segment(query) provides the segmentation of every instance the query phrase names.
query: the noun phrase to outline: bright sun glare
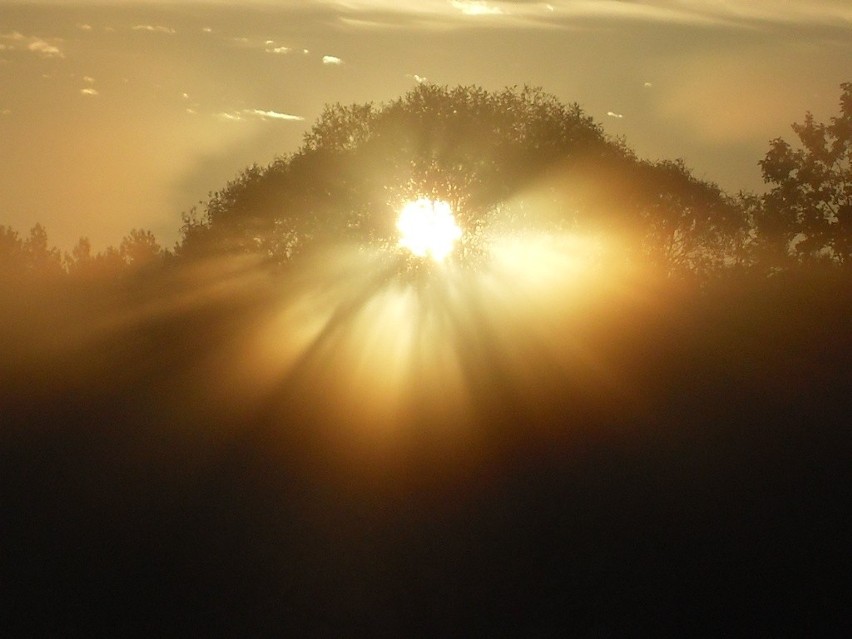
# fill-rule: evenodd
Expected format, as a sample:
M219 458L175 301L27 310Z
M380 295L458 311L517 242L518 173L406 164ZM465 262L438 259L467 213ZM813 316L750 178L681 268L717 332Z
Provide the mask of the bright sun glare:
M397 227L401 234L399 244L408 249L415 255L421 257L429 256L436 261L441 262L452 252L455 242L462 236L462 231L455 222L450 205L443 201L422 198L415 201L409 201L403 207L397 221Z

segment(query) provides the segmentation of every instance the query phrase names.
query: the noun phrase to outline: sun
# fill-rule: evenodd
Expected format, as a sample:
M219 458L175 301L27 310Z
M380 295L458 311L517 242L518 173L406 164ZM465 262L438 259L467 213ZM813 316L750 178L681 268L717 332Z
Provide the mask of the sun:
M443 261L452 251L456 242L461 238L462 231L455 221L450 205L445 201L423 198L405 203L397 221L397 228L400 233L399 245L405 247L418 257L429 257L438 262Z

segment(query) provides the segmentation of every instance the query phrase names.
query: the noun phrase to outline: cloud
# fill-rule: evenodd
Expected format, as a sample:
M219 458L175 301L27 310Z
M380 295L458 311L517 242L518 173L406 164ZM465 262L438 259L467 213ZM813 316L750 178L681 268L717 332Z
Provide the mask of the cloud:
M623 119L623 114L614 112L609 110L606 114L607 116L618 119Z
M44 57L64 57L60 49L54 45L42 40L35 40L27 45L28 50L42 55Z
M170 35L176 34L176 30L170 27L159 25L153 25L145 24L143 25L135 25L130 29L137 31L145 31L155 33L160 33Z
M266 52L274 54L278 54L283 55L291 52L291 48L286 46L278 46L275 42L271 40L267 40L265 43L265 48Z
M0 44L3 50L18 51L24 51L36 54L43 58L63 58L64 54L59 46L62 42L60 38L45 39L35 36L27 36L16 31L6 34L0 35L0 39L6 42Z
M289 0L285 3L268 0L243 0L247 6L276 6L287 5L295 10L314 9L330 12L345 24L394 26L393 16L407 16L415 18L418 24L448 22L467 23L470 17L501 17L497 23L507 26L521 24L566 26L577 19L622 19L664 22L699 23L715 23L725 25L753 25L757 23L792 24L824 24L852 31L852 3L848 0L665 0L363 0ZM140 4L159 4L163 0L136 0ZM211 32L210 26L203 31ZM46 0L35 0L46 4Z
M89 87L80 90L81 95L91 96L95 96L99 95L99 93L96 89Z
M261 118L262 119L270 119L292 121L303 121L304 117L274 111L270 110L268 111L256 109L245 109L243 113Z
M95 82L95 80L93 77L89 76L85 76L81 79L85 82L91 84Z
M322 63L326 65L339 65L343 64L343 60L338 57L330 55L324 55L322 58Z
M288 121L304 121L304 117L276 111L272 110L252 109L243 109L238 111L224 112L220 112L216 117L229 121L242 121L248 118L255 118L265 121L269 120Z
M84 31L90 31L94 28L89 24L84 24L86 23L82 24L77 24L77 28Z
M473 16L492 15L503 15L504 11L498 6L490 5L485 2L476 0L452 0L451 5L456 9L467 15Z
M467 21L470 16L499 16L501 25L575 26L578 19L612 19L668 23L715 24L726 26L753 26L763 24L784 24L788 25L817 24L829 25L848 30L852 29L852 4L847 0L731 0L700 1L694 0L551 0L547 2L536 0L302 0L303 3L321 4L346 12L344 20L347 24L369 26L376 16L408 16L420 22L425 19L434 23ZM386 20L381 24L392 24Z

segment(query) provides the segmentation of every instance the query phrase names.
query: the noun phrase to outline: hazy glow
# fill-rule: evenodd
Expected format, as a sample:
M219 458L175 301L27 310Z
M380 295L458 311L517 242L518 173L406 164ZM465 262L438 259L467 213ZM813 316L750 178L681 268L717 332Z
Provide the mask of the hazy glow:
M462 236L462 231L455 222L450 205L445 202L422 198L406 203L403 207L397 222L397 227L401 234L400 245L408 249L415 255L422 257L430 256L437 261L442 261L452 252L455 242Z

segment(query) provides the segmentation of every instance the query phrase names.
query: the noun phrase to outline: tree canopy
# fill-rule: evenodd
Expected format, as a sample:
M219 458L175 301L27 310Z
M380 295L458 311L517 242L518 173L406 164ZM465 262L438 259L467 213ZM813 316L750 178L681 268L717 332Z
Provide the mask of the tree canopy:
M765 158L759 162L764 180L771 188L764 198L757 219L757 228L763 249L782 262L791 254L800 261L835 261L841 264L848 264L852 255L852 82L841 84L840 114L831 118L828 124L816 122L812 113L808 112L803 122L791 125L801 145L796 148L782 138L773 139Z
M527 87L491 92L476 86L446 87L423 83L388 104L328 104L297 150L265 166L250 165L198 207L184 214L179 239L173 251L164 250L150 231L133 228L120 244L95 254L85 236L67 254L47 245L47 231L38 223L25 238L9 227L0 226L0 271L16 277L22 274L58 275L64 272L95 278L148 269L168 258L180 260L247 253L280 265L313 247L342 242L384 246L396 245L395 218L406 201L424 198L447 200L464 232L463 253L476 255L479 239L494 225L543 225L551 229L598 232L619 239L626 259L645 261L670 274L704 275L728 271L734 265L764 273L810 265L848 266L852 261L852 82L841 84L840 114L821 124L808 112L802 123L792 124L798 144L776 137L759 163L768 192L731 197L713 183L695 177L683 160L642 160L620 139L612 138L576 104L565 104L540 89Z
M527 87L490 92L478 87L445 87L423 84L388 104L328 105L295 154L280 158L267 167L252 166L211 197L204 210L185 217L179 252L185 254L228 251L255 252L283 262L312 242L331 238L388 243L393 237L396 212L405 201L422 197L446 200L471 237L498 215L529 221L533 218L572 228L602 230L629 236L636 251L671 269L699 270L725 258L729 236L745 226L737 205L714 184L696 179L682 162L641 161L622 141L608 137L600 126L576 104L566 105L544 91Z

